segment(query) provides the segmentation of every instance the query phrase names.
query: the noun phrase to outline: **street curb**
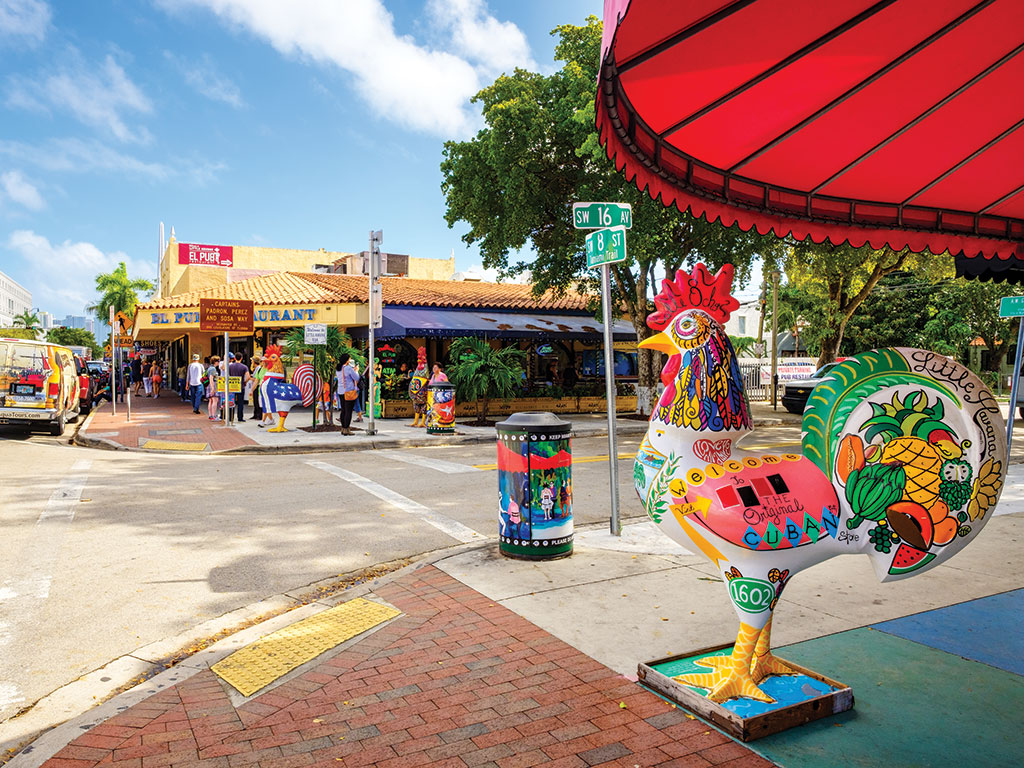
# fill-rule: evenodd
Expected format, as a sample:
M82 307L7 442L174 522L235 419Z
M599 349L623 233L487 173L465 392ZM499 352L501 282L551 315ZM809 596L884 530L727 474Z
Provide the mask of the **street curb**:
M72 439L72 443L81 447L97 449L158 454L181 455L228 456L237 455L297 455L330 452L347 452L396 448L435 447L488 443L496 441L496 436L491 434L471 434L435 437L430 439L410 438L395 438L377 439L366 442L337 442L295 446L251 445L213 451L188 451L136 448L122 445L106 439L83 436L80 429ZM616 431L617 435L645 434L649 422L636 420L635 424L620 425ZM573 430L573 438L604 437L608 435L607 429L586 427L581 430ZM753 420L753 428L786 426L785 420L780 418L761 418Z

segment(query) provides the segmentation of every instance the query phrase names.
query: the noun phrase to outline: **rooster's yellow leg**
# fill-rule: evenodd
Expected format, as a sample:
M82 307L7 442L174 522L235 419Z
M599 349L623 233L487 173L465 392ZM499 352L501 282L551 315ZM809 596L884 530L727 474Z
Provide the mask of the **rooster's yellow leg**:
M277 433L282 432L287 432L288 430L284 427L284 423L287 416L287 412L283 413L280 413L278 422L276 426L268 430L269 432L273 432Z
M683 683L709 689L707 700L721 702L731 698L745 697L768 703L775 701L762 692L753 681L750 670L754 650L760 630L741 621L739 632L732 653L729 657L721 657L723 662L710 662L716 668L714 672L682 675L673 678Z
M760 683L770 675L798 674L798 672L790 667L771 653L770 636L771 632L772 620L771 618L761 631L755 648L751 668L751 676L755 683Z

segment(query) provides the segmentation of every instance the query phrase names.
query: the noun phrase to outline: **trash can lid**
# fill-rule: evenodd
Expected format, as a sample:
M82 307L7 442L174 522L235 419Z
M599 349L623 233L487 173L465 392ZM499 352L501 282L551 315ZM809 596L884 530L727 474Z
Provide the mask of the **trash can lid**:
M558 430L567 430L571 428L572 424L559 418L550 412L534 411L536 412L518 412L513 414L506 420L495 425L498 430L520 431L541 430L545 431Z

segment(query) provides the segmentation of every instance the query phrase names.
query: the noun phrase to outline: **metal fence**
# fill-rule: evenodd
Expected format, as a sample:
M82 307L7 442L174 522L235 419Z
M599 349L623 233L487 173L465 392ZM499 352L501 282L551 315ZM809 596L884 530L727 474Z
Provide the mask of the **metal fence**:
M770 385L763 383L761 374L762 368L762 363L748 363L740 361L739 365L743 380L745 389L749 399L753 401L770 401L771 397L771 390Z

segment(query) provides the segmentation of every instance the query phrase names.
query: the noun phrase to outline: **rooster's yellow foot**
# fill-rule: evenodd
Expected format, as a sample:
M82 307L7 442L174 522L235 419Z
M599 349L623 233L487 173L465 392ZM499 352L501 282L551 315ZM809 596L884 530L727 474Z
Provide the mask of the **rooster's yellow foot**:
M745 697L772 704L775 700L763 692L754 682L748 670L738 671L731 665L727 667L722 667L711 673L679 675L673 678L685 684L708 689L707 699L711 701L722 702L732 698ZM727 657L719 657L728 660L732 660Z
M277 433L287 432L288 430L283 427L277 426L267 430L268 432Z
M780 659L769 652L763 655L755 655L752 662L751 669L751 676L753 681L760 683L766 678L771 675L784 675L799 674L799 672Z

